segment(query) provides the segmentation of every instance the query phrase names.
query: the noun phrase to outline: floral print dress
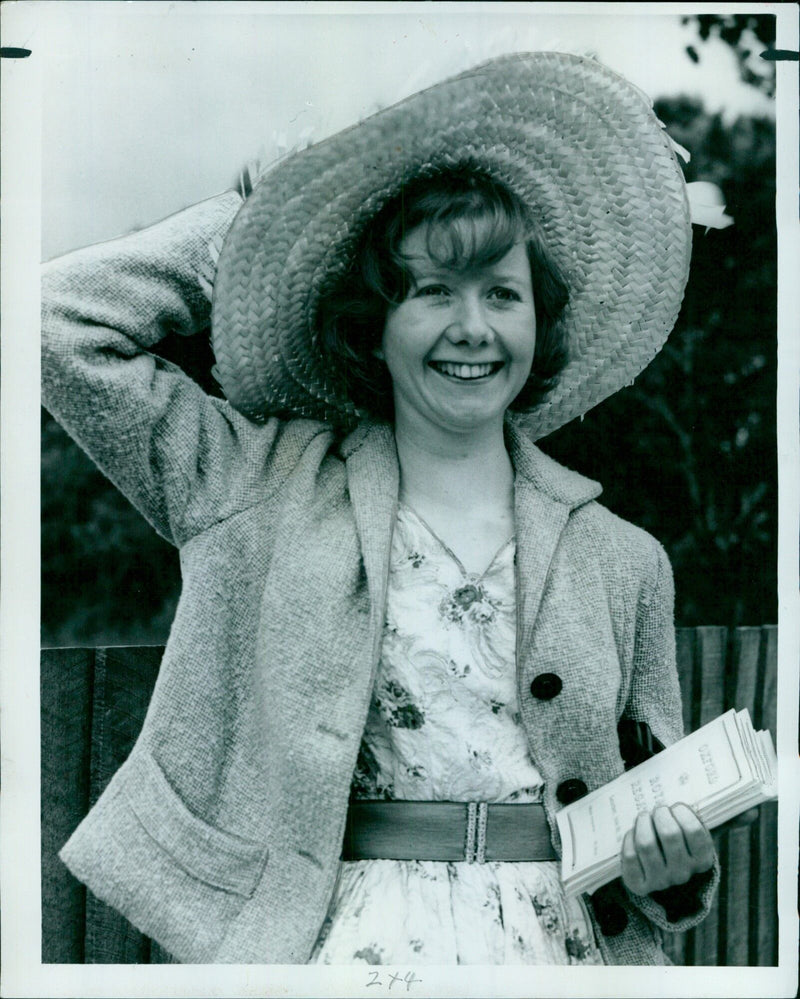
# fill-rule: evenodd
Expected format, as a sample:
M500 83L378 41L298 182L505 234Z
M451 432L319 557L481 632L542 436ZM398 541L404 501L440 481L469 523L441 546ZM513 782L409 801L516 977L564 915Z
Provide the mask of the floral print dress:
M393 537L386 619L379 670L352 788L353 798L506 802L541 801L542 780L531 757L518 711L515 668L515 544L510 538L482 575L471 574L415 512L401 503ZM602 964L583 900L564 898L557 862L479 863L427 861L367 860L343 863L330 909L311 962L332 964Z

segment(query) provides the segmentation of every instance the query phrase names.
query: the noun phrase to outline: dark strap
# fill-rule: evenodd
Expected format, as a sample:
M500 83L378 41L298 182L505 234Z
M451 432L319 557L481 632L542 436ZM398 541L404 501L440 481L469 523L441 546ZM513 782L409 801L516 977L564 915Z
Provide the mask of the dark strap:
M620 751L626 770L633 768L664 749L664 745L653 734L648 724L623 717L617 725Z
M510 861L514 862L555 860L559 857L552 846L546 814L542 804L472 804L453 802L401 801L352 801L349 807L342 854L342 860L384 859L450 861Z

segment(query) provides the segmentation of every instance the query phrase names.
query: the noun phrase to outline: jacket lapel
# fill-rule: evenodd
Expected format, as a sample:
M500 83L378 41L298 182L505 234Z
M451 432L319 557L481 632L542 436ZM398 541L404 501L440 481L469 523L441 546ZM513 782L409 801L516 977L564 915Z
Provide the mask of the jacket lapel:
M515 515L518 622L518 645L526 647L529 634L535 625L551 561L570 512L569 507L540 491L526 478L517 475L515 483Z
M391 539L399 489L399 470L393 432L387 424L365 423L352 432L342 444L341 450L346 460L348 486L360 542L373 616L372 623L379 637L382 631L388 577Z
M597 497L602 490L599 484L560 465L538 449L524 431L510 421L506 425L506 440L515 470L515 507L519 634L518 651L525 647L535 624L553 557L572 510Z

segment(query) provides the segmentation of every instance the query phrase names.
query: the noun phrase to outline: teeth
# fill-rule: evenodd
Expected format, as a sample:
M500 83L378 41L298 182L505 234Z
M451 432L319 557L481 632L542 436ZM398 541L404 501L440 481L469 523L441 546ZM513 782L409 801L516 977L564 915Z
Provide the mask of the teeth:
M432 362L437 370L446 375L466 380L481 378L490 374L495 366L493 363L472 364L445 362Z

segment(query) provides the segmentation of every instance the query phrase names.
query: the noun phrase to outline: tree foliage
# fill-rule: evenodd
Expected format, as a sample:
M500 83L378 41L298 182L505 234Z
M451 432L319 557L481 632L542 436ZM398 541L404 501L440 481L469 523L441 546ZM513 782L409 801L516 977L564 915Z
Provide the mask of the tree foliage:
M42 432L42 644L48 646L139 644L159 643L165 639L175 609L180 580L176 554L118 492L48 414L44 413Z
M746 83L760 90L768 96L773 98L775 91L775 78L774 63L761 57L763 52L775 46L775 15L743 14L716 15L712 13L682 16L681 23L695 25L700 42L705 43L711 38L718 38L730 48L737 61L740 77ZM694 62L700 62L702 57L696 46L688 45L685 51Z
M705 114L699 102L684 99L658 101L655 111L676 140L693 152L686 179L710 180L721 185L735 226L706 234L695 227L691 274L679 320L665 348L635 384L606 401L578 424L572 424L548 438L544 448L558 458L603 481L608 506L652 532L667 546L676 574L678 620L682 625L718 624L731 626L775 622L777 615L777 463L775 405L777 384L775 182L774 126L768 121L742 117L727 129L719 115Z

